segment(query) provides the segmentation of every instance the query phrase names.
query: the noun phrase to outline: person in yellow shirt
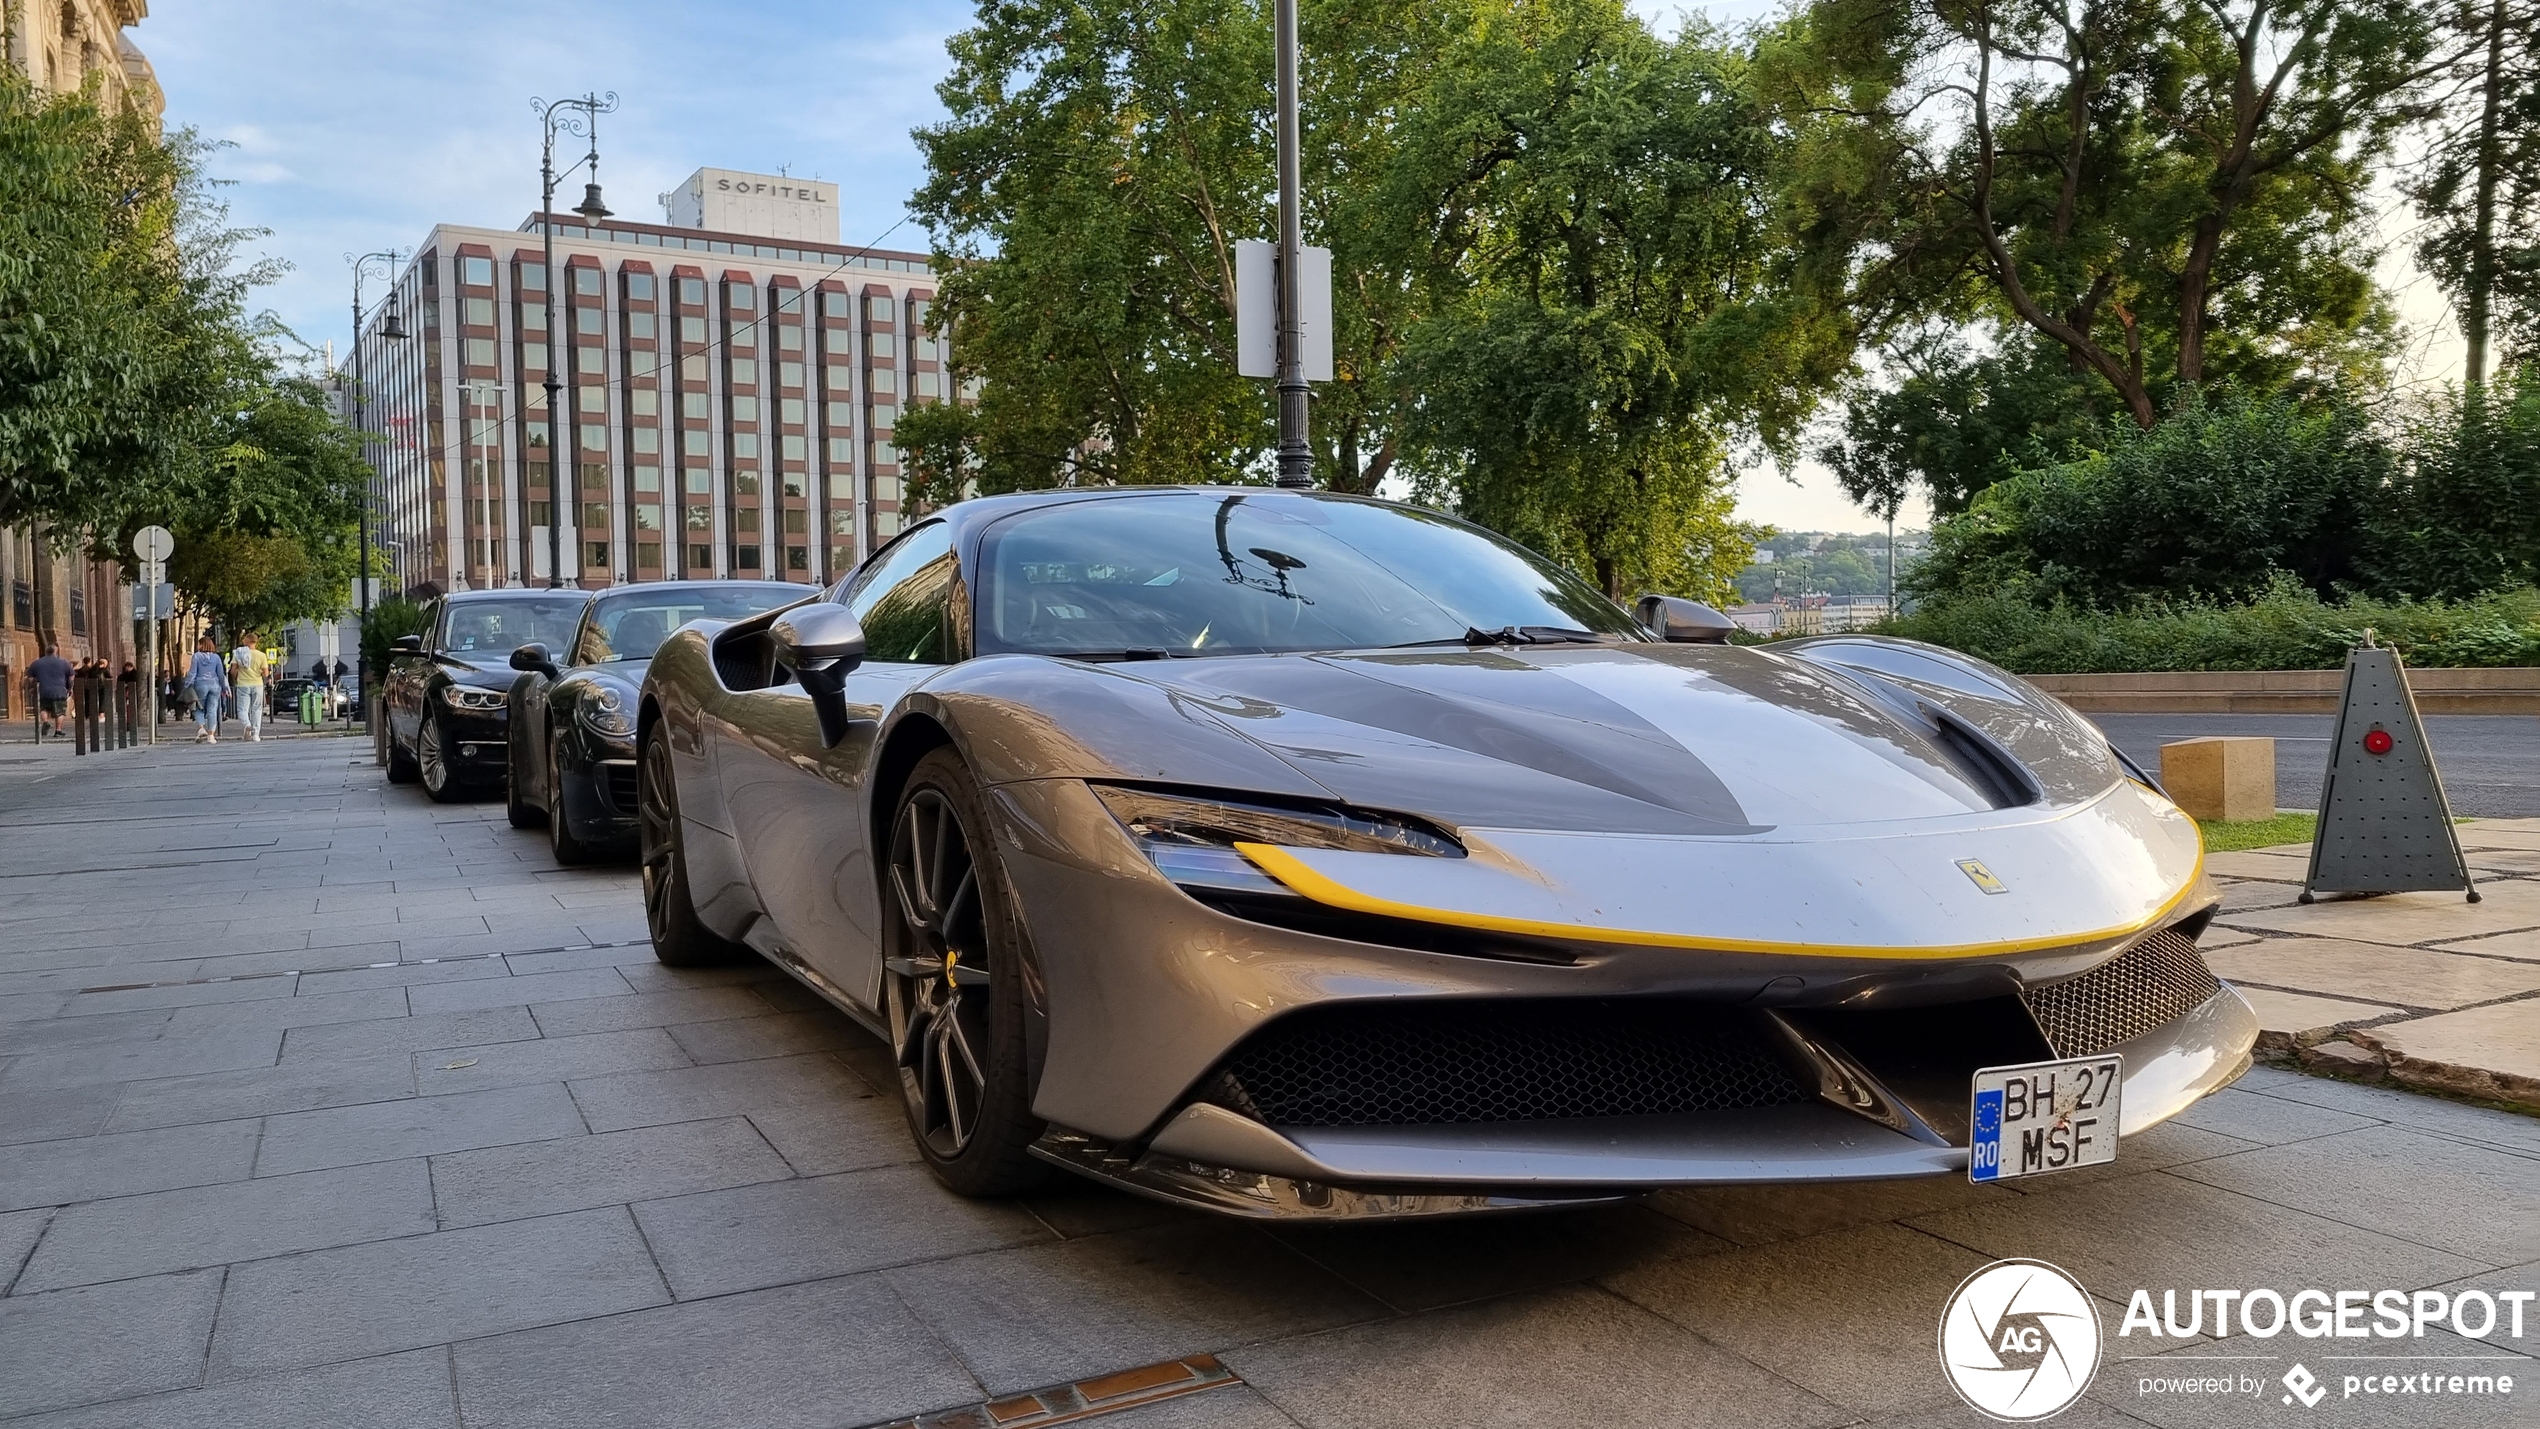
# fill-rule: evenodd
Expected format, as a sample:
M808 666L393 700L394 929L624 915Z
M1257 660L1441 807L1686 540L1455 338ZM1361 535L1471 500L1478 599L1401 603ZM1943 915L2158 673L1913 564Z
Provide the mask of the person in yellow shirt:
M259 743L266 688L266 675L272 664L272 658L260 648L260 637L251 631L241 637L242 643L229 654L229 670L237 716L246 728L247 740Z

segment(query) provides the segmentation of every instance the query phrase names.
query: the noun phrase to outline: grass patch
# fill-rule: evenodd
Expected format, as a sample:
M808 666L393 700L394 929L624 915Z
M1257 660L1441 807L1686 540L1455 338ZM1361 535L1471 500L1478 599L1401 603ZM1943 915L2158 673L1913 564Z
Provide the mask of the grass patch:
M2278 813L2269 819L2242 821L2199 821L2207 852L2215 853L2255 849L2287 844L2306 844L2312 841L2317 816L2310 812Z

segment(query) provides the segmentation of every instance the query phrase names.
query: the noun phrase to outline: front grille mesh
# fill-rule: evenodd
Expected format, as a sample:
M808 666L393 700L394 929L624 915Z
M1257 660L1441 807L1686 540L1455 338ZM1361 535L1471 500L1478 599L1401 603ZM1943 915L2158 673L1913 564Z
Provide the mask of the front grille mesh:
M619 760L606 760L597 762L601 775L600 788L613 811L622 816L633 816L638 809L637 767L635 761Z
M1534 1001L1411 1001L1343 1004L1308 1009L1278 1020L1246 1040L1202 1091L1203 1098L1276 1126L1418 1125L1638 1115L1792 1104L1809 1098L1744 1018L1728 1008L1678 1001L1565 999Z
M2174 929L2163 929L2117 957L2077 977L2024 991L2024 1000L2057 1053L2066 1057L2091 1055L2151 1031L2211 998L2221 988L2192 939Z

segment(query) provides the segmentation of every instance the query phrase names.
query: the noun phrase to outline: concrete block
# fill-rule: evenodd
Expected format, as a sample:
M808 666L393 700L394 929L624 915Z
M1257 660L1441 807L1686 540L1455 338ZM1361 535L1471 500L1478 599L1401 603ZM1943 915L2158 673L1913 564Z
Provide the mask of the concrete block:
M2214 737L2177 741L2161 746L2161 781L2171 798L2185 811L2199 820L2247 821L2272 818L2276 810L2275 752L2273 739L2254 737Z

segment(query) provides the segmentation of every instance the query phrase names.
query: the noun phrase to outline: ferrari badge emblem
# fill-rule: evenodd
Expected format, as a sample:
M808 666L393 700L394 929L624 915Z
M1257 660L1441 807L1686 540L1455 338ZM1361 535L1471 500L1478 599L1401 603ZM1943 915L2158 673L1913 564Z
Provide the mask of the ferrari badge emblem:
M1983 893L1990 895L2008 893L2007 885L1994 875L1981 860L1971 858L1958 860L1957 865Z

